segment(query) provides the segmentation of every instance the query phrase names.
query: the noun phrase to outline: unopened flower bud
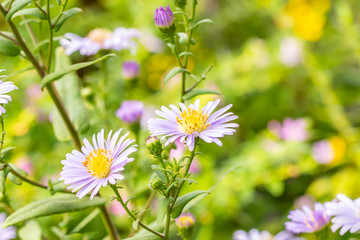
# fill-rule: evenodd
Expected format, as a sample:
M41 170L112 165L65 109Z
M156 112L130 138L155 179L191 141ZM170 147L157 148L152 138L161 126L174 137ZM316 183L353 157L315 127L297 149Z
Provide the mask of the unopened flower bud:
M187 1L185 0L175 0L175 5L180 8L183 9L184 9L187 3Z
M155 23L159 30L167 36L172 36L175 32L176 28L175 23L175 19L173 14L169 6L169 4L166 8L162 7L156 9L154 13L155 16L154 17Z
M183 213L176 219L176 223L178 230L179 235L184 239L182 240L190 240L193 233L194 226L195 222L195 218L190 212L188 213Z
M153 180L152 178L151 185L150 183L152 189L156 191L156 190L160 190L163 189L163 185L162 181L158 178L154 178Z
M149 151L153 156L157 158L157 157L161 157L161 154L163 150L163 148L162 144L159 139L155 136L150 136L150 137L146 139L146 146Z
M129 80L137 78L140 74L140 68L139 64L135 61L127 61L122 64L122 73L123 77L125 80Z

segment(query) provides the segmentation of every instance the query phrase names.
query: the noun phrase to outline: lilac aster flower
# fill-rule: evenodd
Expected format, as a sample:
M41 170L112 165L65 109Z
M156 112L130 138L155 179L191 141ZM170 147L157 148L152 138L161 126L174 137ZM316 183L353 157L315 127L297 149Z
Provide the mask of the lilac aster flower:
M257 229L252 229L248 232L247 232L243 230L239 230L235 232L234 232L232 240L292 240L296 239L293 234L290 233L286 231L283 231L274 236L272 235L267 231L261 231L261 232Z
M14 84L13 82L4 82L0 80L0 104L6 104L10 101L12 101L12 98L8 95L5 94L8 93L14 90L14 89L18 89ZM5 109L4 107L0 105L0 116L7 111ZM7 77L5 76L0 76L0 79L3 78ZM0 70L0 72L4 71L6 70Z
M5 220L6 218L6 214L4 213L0 213L0 240L6 240L15 239L16 237L16 228L12 226L4 229L1 226Z
M131 39L139 36L139 31L135 29L117 28L113 33L107 29L100 28L96 28L89 32L89 34L84 38L72 33L68 33L64 35L64 38L60 39L60 43L65 49L65 54L70 55L74 52L79 51L80 55L90 56L95 54L102 49L110 50L111 49L115 50L120 51L124 49L128 49L133 52L137 44Z
M176 225L180 228L188 228L194 225L195 221L195 218L192 213L188 212L189 213L183 213L174 221L176 221Z
M343 194L339 194L335 197L340 201L336 202L335 201L326 203L326 210L328 215L334 216L331 221L332 223L331 229L334 233L340 228L340 235L344 235L348 230L352 233L360 230L360 198L355 199L357 200L352 200Z
M286 66L292 67L298 65L303 59L303 50L301 42L295 38L290 37L286 37L281 41L280 46L279 57L281 62Z
M283 124L279 123L279 122L274 120L270 122L269 121L268 127L270 131L283 140L288 141L304 141L308 139L307 125L305 120L301 118L297 119L286 118L283 122Z
M321 229L330 222L330 216L326 214L326 210L324 205L320 203L315 203L314 210L311 209L307 206L302 206L302 210L298 209L291 211L288 217L291 221L285 223L286 229L287 231L292 232L297 234L300 233L310 233L315 232Z
M64 183L70 185L67 189L73 189L73 192L79 190L76 195L81 198L91 191L91 199L97 194L101 186L105 187L108 183L115 184L117 180L121 180L125 177L120 173L123 171L126 164L134 160L133 158L129 158L128 155L136 151L136 145L129 146L136 140L126 139L129 133L129 132L124 135L119 139L122 128L113 135L111 130L106 140L104 137L104 130L101 130L98 134L94 134L92 140L93 145L85 138L83 141L84 145L81 149L81 152L77 150L74 150L70 153L66 154L66 160L60 161L64 166L62 170L60 180L64 180Z
M123 101L119 109L115 113L118 118L127 123L130 124L137 122L139 122L143 113L144 109L144 105L142 102L134 100L135 101Z
M124 79L128 80L136 78L140 75L140 68L139 64L135 61L127 61L122 64L122 74Z
M179 103L180 109L173 105L169 105L170 109L164 106L161 107L161 111L159 110L155 111L156 114L163 118L153 118L148 121L148 127L152 135L157 136L163 135L163 138L168 138L165 144L165 146L178 139L183 143L185 142L191 151L193 151L195 143L195 139L198 137L209 143L215 142L217 145L222 146L222 142L218 139L227 135L231 135L237 130L233 129L239 126L237 123L229 123L229 122L238 118L232 112L224 113L232 107L231 104L213 113L212 113L220 101L220 99L208 102L200 111L199 107L200 101L198 98L194 104L190 104L188 108L184 103Z
M157 7L154 13L154 18L153 18L157 27L162 28L169 28L173 23L174 25L174 16L169 6L169 4L166 8L162 7L158 8Z
M327 164L331 162L334 158L335 157L335 153L333 148L329 140L322 140L314 143L312 149L312 155L313 157L318 163L323 164Z

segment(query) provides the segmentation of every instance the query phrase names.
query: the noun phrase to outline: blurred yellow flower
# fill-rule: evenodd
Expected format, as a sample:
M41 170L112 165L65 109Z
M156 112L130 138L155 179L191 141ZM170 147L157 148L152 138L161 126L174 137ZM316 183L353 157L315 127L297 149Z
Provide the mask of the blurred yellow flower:
M345 141L341 137L335 136L329 139L332 149L333 147L334 153L334 158L332 159L332 163L336 163L342 159L345 154L346 149L346 145Z
M319 40L323 34L323 28L326 22L326 18L325 13L329 9L330 5L330 0L290 0L285 7L285 14L290 16L292 20L292 28L295 34L296 35L304 40L315 41Z

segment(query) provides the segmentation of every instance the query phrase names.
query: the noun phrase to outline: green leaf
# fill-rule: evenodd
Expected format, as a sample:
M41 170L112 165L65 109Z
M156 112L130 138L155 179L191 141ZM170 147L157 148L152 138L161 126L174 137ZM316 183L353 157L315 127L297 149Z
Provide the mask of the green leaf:
M32 18L28 18L30 19L26 19L20 22L20 26L22 26L29 23L33 23L40 24L41 20L40 19Z
M24 170L17 166L11 163L9 164L11 168L12 168L23 177L27 177L28 175L28 173Z
M17 185L21 185L22 184L22 180L18 178L18 177L14 175L10 172L8 175L9 179L15 184Z
M66 235L62 238L60 239L65 240L95 240L102 239L99 233L100 232L89 232L85 233L75 233Z
M135 220L137 221L133 221L132 226L135 230L138 230L138 227L140 219Z
M71 9L64 11L61 16L59 20L54 26L53 28L55 32L58 32L62 26L65 22L66 21L70 18L78 13L82 12L82 9L78 8L71 8ZM53 24L54 24L55 20L56 22L57 17L52 20Z
M8 173L8 169L4 169L0 171L0 192L4 195L6 190L5 185L6 184L6 180Z
M24 9L20 10L14 14L13 15L11 19L15 19L13 18L20 16L25 16L29 15L34 16L42 20L47 20L47 16L44 12L37 8L26 8L28 9Z
M165 173L160 170L156 169L154 169L154 171L158 176L163 183L166 184L166 177Z
M75 227L74 228L71 232L72 233L76 233L80 231L96 217L100 212L101 211L97 208L88 215Z
M220 95L220 92L216 91L217 90L200 89L194 89L184 95L183 98L185 100L189 100L197 96L202 95L209 94L213 94Z
M6 155L11 153L15 148L16 147L8 147L6 148L1 151L1 158L3 159Z
M41 229L37 222L35 221L30 221L23 227L19 230L19 238L22 240L41 240Z
M12 5L10 10L6 15L5 19L7 20L5 21L10 21L13 15L18 11L24 7L28 5L33 1L31 0L15 0L15 1Z
M61 6L61 0L56 0L58 5Z
M194 54L190 52L183 52L179 54L179 57L187 56L191 56Z
M160 239L159 236L153 235L155 234L151 234L145 233L147 234L140 235L136 235L136 236L124 239L122 240L158 240Z
M163 197L159 199L158 204L157 220L157 224L160 225L162 222L166 214L166 212L169 206L173 200L173 198L167 198Z
M183 45L187 45L188 43L188 38L187 34L183 32L180 32L176 34L179 36L179 43Z
M165 84L175 76L176 74L184 72L189 74L189 71L186 69L179 67L175 67L169 71L164 80L164 84Z
M49 44L49 39L46 39L38 43L35 47L34 51L37 52L41 49L41 47L45 46ZM55 37L54 36L53 41L57 41L63 38L63 36L57 36L59 37Z
M11 40L6 38L2 36L0 36L0 54L13 57L19 55L20 53L20 47L12 41Z
M171 213L171 217L175 218L179 217L182 212L184 207L192 200L200 195L207 193L209 192L197 190L199 191L194 191L184 195L178 198L173 208Z
M72 72L89 66L102 61L105 60L110 57L115 56L115 54L108 54L104 56L93 61L85 62L74 64L75 65L57 67L56 71L52 73L51 73L44 77L41 83L41 87L43 88L48 84L55 81ZM60 57L64 59L66 55L60 52L62 51L63 53L63 50L60 46L56 51L58 55L62 55L64 56ZM70 62L67 60L62 60L68 62Z
M77 74L72 71L88 66L102 60L107 59L108 55L100 59L91 62L81 63L73 65L70 65L70 59L64 52L63 48L60 47L56 49L55 57L56 61L55 72L46 76L43 81L48 81L48 83L52 81L59 80L55 84L60 96L72 122L77 130L82 133L86 132L90 126L87 109L86 109L80 94L79 80ZM56 107L55 106L52 113L53 119L52 123L55 135L60 141L66 141L71 139L69 132L61 116Z
M205 19L201 20L195 23L192 27L192 29L194 29L198 28L201 24L208 23L212 23L214 22L210 19Z
M6 218L6 219L2 225L3 228L5 228L30 219L57 214L82 210L87 208L101 205L105 204L106 200L99 197L94 197L91 201L87 195L83 199L78 199L75 195L71 194L65 194L49 197L51 198L43 199L31 203L19 209Z

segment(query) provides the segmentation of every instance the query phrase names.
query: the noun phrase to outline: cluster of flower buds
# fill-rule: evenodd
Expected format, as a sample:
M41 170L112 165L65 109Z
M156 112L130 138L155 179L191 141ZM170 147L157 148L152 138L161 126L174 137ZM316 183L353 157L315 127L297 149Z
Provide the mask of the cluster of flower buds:
M154 15L155 15L153 19L154 19L156 25L159 29L165 36L170 37L174 35L176 28L175 23L175 19L173 14L169 6L169 4L166 8L162 7L156 9Z

